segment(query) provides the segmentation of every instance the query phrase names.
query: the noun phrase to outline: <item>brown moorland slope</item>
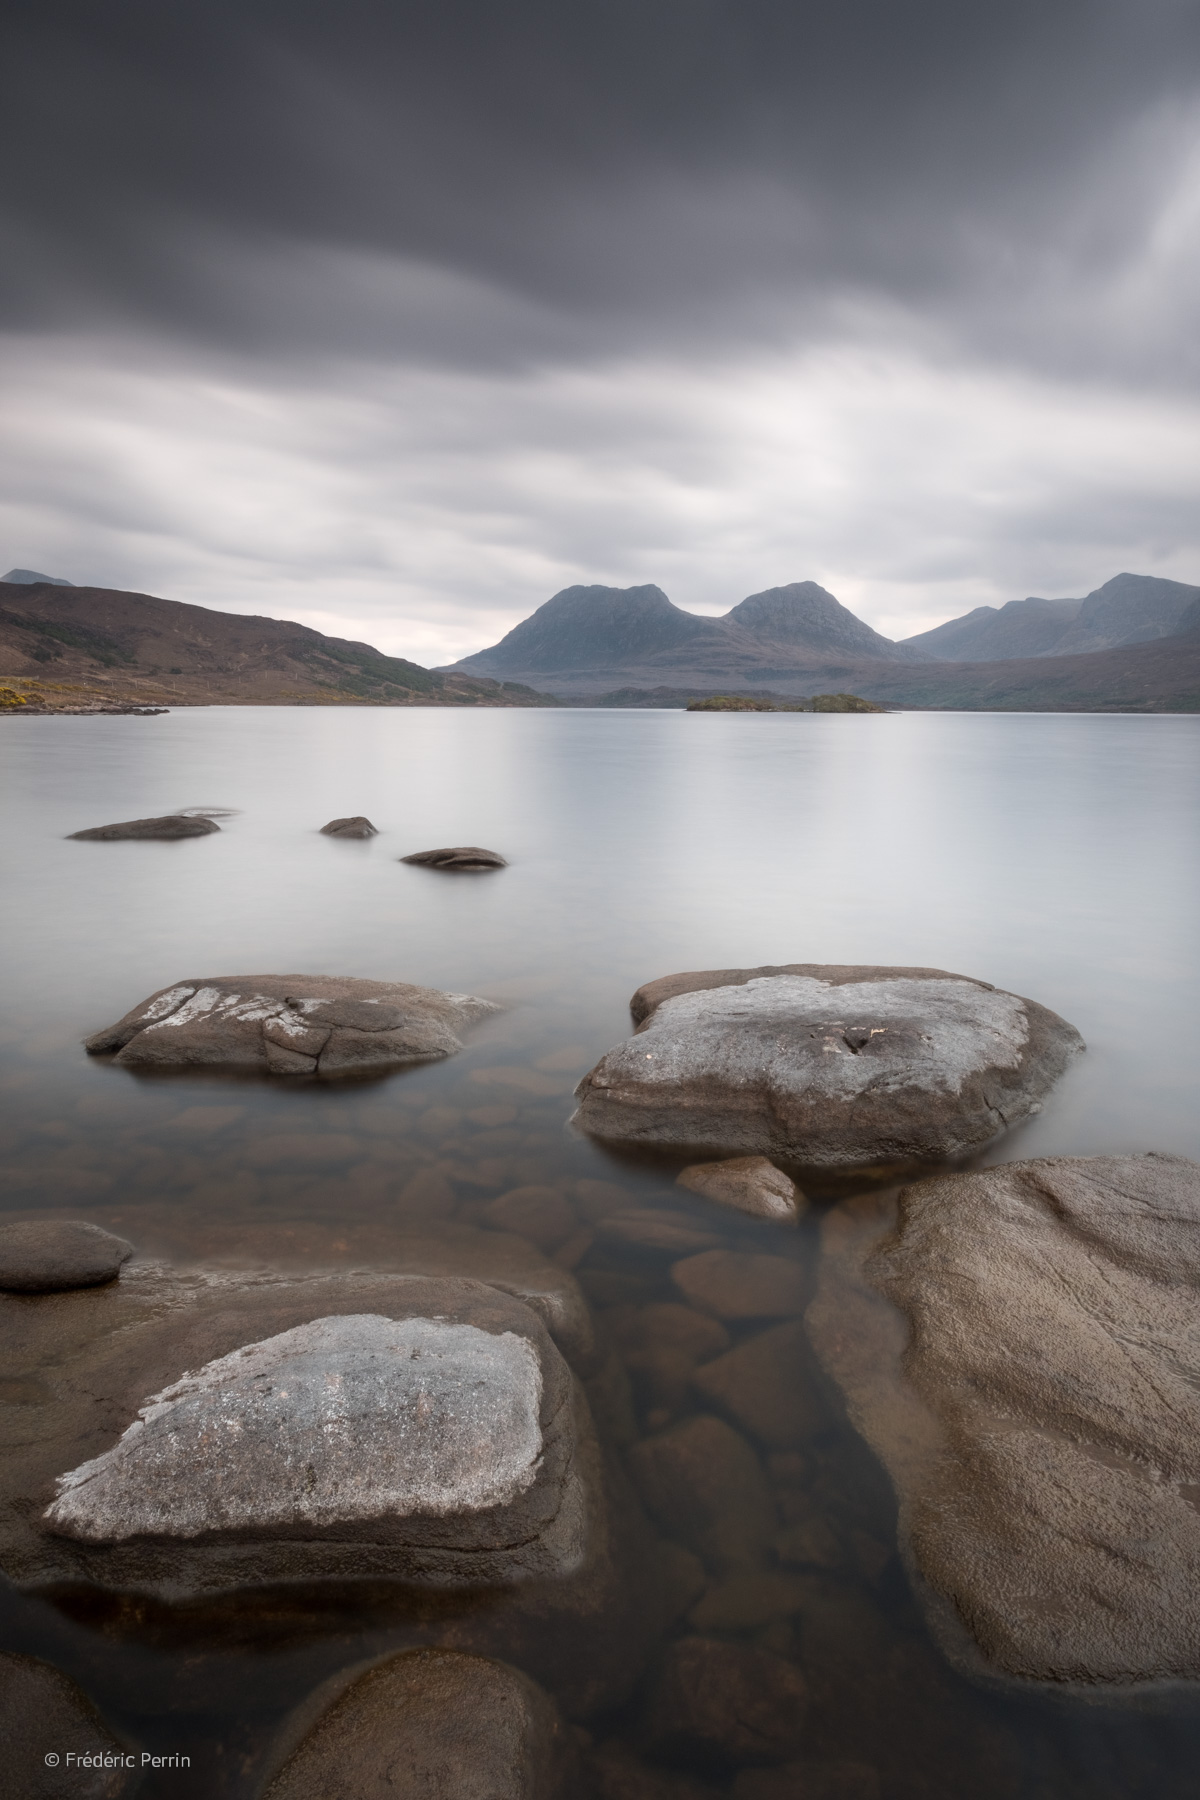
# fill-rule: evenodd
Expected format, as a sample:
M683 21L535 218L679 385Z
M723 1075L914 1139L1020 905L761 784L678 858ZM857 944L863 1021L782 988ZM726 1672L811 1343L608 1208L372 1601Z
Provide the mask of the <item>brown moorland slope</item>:
M440 706L545 706L559 703L519 683L427 670L405 659L385 656L369 645L331 637L294 622L230 614L147 595L93 587L0 583L0 685L8 690L7 711L89 711L146 707L225 704Z

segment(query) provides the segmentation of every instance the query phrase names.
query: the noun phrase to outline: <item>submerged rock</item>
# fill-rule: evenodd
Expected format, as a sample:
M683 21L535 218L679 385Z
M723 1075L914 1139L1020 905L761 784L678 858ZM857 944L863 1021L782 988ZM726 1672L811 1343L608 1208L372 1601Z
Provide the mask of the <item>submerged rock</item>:
M760 1154L828 1170L948 1160L976 1149L1031 1111L1083 1044L1074 1027L1036 1003L965 977L923 968L786 965L680 974L639 988L631 1003L637 1034L604 1056L578 1087L577 1125L599 1138L692 1150L703 1147Z
M208 817L188 815L167 815L163 816L127 821L78 831L68 835L72 840L105 841L128 839L139 840L173 840L212 834L221 830L215 821Z
M846 1393L852 1418L886 1464L899 1494L902 1547L934 1630L951 1656L971 1671L1078 1686L1079 1691L1200 1677L1200 1422L1200 1164L1150 1155L1032 1160L923 1182L903 1191L895 1233L887 1211L846 1205L827 1220L822 1284L808 1320L819 1353Z
M378 835L378 831L369 819L362 815L333 819L320 829L320 834L355 839L364 839Z
M803 1264L778 1256L713 1249L674 1264L670 1276L677 1289L695 1306L717 1318L727 1321L778 1318L801 1314L808 1298L808 1275Z
M133 1246L125 1240L86 1221L35 1220L0 1225L0 1289L19 1292L44 1293L90 1287L116 1279L125 1261L133 1254Z
M629 1453L630 1469L646 1507L664 1531L683 1542L718 1574L759 1567L766 1561L777 1521L774 1504L759 1459L745 1439L724 1421L705 1415L697 1415L642 1441Z
M808 1691L803 1674L794 1664L757 1646L695 1636L677 1640L667 1652L648 1710L647 1737L656 1754L688 1761L716 1762L728 1765L782 1762L801 1750Z
M752 1216L782 1223L793 1223L807 1204L806 1198L788 1177L763 1156L748 1156L690 1165L677 1176L678 1184L715 1203L727 1206Z
M109 1028L84 1040L89 1054L116 1053L115 1061L129 1067L203 1066L322 1077L377 1073L416 1062L442 1059L462 1049L460 1030L499 1008L484 999L404 984L322 976L246 976L189 979L153 994Z
M73 1681L51 1665L26 1655L0 1654L0 1740L3 1746L3 1790L18 1800L59 1800L68 1793L75 1800L115 1800L132 1791L138 1781L137 1757L105 1725L95 1708ZM84 1765L67 1765L67 1752L88 1760Z
M445 870L474 871L499 868L508 866L506 859L493 851L476 846L458 846L440 848L407 855L399 859L403 863L432 867Z
M578 1791L577 1752L569 1729L551 1698L527 1675L502 1663L439 1648L405 1652L369 1667L343 1671L304 1702L285 1723L269 1760L274 1768L259 1791L263 1800L389 1800L402 1796L431 1800L571 1800Z

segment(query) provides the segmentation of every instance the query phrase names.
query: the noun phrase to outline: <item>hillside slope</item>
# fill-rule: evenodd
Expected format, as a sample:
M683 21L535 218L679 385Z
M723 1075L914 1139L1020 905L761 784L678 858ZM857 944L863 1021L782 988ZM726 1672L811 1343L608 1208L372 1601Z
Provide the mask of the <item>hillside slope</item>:
M1185 612L1200 598L1200 588L1164 579L1125 573L1118 575L1082 599L1048 600L1036 597L1009 602L1001 608L983 607L903 641L906 645L944 661L991 661L1038 656L1056 656L1095 652L1169 637L1180 630Z
M471 705L532 706L556 703L522 685L427 670L404 659L385 656L369 645L331 637L294 622L221 613L193 605L117 590L43 584L0 583L0 676L38 710L72 710L105 702L120 705L278 704Z

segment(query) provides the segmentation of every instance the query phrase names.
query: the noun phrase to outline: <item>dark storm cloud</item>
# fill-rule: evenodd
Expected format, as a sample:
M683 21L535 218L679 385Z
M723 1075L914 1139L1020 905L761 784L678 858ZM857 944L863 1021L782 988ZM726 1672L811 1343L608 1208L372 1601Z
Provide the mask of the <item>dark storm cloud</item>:
M912 0L555 0L438 0L396 5L383 0L171 0L21 0L11 7L3 116L9 322L19 327L129 321L261 351L310 349L498 362L819 331L846 295L869 295L1035 363L1182 374L1195 266L1170 222L1195 138L1200 10L1179 0Z

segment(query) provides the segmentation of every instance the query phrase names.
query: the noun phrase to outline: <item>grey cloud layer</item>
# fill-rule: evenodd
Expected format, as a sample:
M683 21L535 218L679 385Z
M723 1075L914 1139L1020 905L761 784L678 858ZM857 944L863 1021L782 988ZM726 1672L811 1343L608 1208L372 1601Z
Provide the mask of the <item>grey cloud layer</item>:
M497 361L781 335L800 326L819 332L831 295L879 293L1025 359L1077 368L1103 356L1143 375L1180 366L1186 306L1197 293L1192 233L1172 241L1171 213L1195 179L1200 10L1179 0L1011 0L1003 7L897 0L578 0L572 5L459 0L322 4L300 0L141 0L99 8L90 0L26 0L13 14L5 120L12 323L125 317L262 351L300 347ZM348 261L442 270L496 299L440 315L381 284L344 281Z
M516 0L9 0L0 102L2 563L241 610L288 614L432 663L482 646L572 581L658 582L683 606L720 613L755 588L813 577L892 637L1025 593L1083 593L1123 567L1200 580L1200 353L1200 3L1177 0Z

